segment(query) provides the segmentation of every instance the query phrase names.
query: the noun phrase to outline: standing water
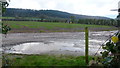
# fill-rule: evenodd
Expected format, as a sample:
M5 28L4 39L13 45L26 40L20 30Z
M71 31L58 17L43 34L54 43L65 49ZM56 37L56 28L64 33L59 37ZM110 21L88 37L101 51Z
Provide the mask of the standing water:
M11 46L8 46L7 44L5 51L6 53L10 53L27 54L62 54L75 55L79 56L80 55L84 55L85 51L85 45L84 36L84 32L64 32L60 33L43 33L31 34L27 35L23 33L24 34L9 34L11 35L7 38L10 39L14 37L14 40L13 41L14 41L17 39L13 36L20 37L18 41L16 42L27 41L25 40L30 41L35 41L33 42L25 42L17 44L15 44ZM118 31L101 31L99 32L89 32L89 55L94 55L95 53L98 49L103 42L104 44L104 41L108 38L110 38L108 37ZM99 54L102 50L101 48L98 53L99 56L101 54ZM5 41L2 43L6 43ZM7 41L10 43L11 41ZM2 39L5 40L7 39ZM13 43L15 42L12 42Z

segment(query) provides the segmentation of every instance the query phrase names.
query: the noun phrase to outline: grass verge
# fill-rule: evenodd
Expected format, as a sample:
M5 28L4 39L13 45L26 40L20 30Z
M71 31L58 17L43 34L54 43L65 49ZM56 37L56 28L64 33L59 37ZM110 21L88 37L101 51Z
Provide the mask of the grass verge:
M63 55L59 56L51 55L9 55L11 54L7 55L7 61L8 59L10 63L9 64L9 65L14 66L87 66L87 64L85 62L85 56L75 56L77 57L73 56L67 56ZM91 60L91 58L93 57L89 56L89 60ZM5 62L3 59L3 64L4 66Z

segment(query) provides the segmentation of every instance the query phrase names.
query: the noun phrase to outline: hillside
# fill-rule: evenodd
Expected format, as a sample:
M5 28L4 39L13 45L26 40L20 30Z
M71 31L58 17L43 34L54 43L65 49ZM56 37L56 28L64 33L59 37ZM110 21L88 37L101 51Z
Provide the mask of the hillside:
M55 19L53 18L65 19L69 19L71 15L72 16L73 16L77 19L109 19L111 18L96 16L90 16L82 15L74 14L66 12L55 10L37 10L25 9L11 8L7 8L6 14L5 12L3 15L3 17L28 17L41 18L47 18L51 19L49 18Z

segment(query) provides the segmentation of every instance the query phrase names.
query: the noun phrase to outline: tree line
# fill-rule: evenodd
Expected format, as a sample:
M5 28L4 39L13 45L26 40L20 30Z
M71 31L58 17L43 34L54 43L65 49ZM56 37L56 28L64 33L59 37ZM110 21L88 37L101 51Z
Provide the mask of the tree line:
M6 13L3 13L3 17L14 17L14 19L2 19L5 21L31 21L46 22L57 22L72 23L82 24L97 25L106 25L113 26L117 26L118 22L116 20L108 18L102 17L92 16L78 15L72 14L65 12L54 10L39 10L23 9L7 8L7 9Z
M113 26L117 26L118 24L117 20L113 19L106 20L104 19L79 19L77 23L84 24L97 25L104 25Z

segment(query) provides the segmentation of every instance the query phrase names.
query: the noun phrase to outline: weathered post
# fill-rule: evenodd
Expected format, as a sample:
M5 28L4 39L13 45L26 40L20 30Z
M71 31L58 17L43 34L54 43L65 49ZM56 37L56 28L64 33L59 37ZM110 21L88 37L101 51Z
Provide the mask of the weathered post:
M88 46L89 42L88 39L89 41L88 36L89 31L88 33L88 27L85 27L85 54L86 64L88 64L89 63L88 58Z

